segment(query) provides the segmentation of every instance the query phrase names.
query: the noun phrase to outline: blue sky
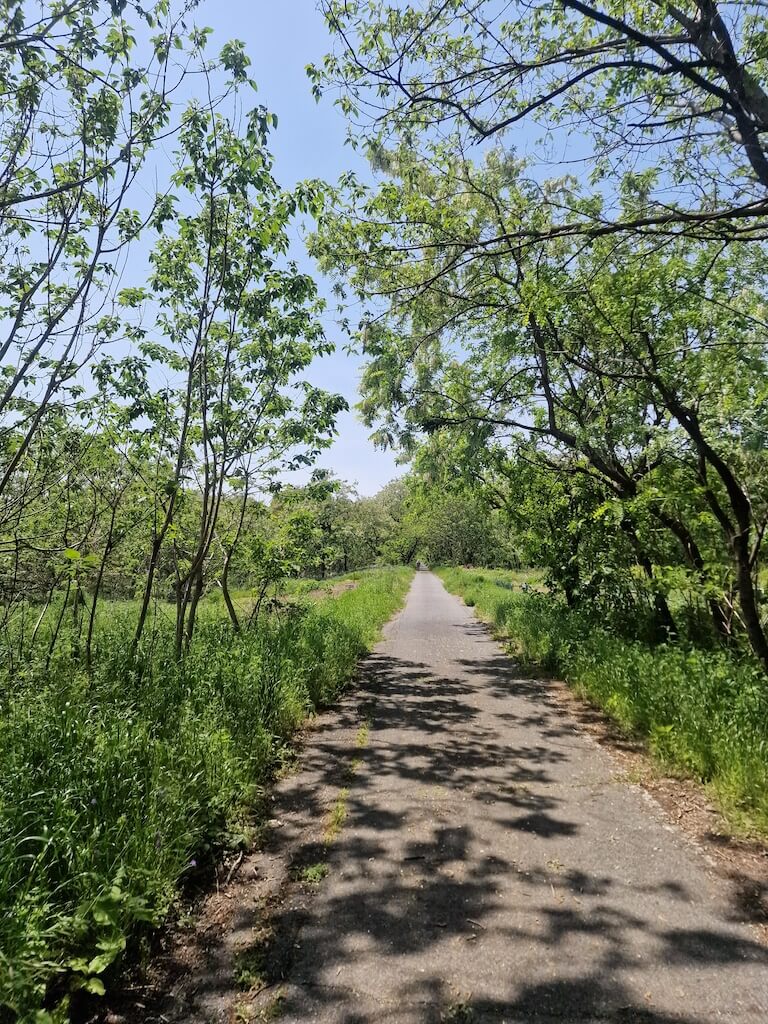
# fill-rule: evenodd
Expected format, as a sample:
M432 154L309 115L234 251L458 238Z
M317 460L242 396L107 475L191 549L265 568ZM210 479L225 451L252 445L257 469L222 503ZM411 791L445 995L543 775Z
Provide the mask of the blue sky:
M307 178L322 178L334 182L343 171L352 168L364 175L368 171L360 156L344 144L346 125L329 96L316 104L304 69L308 63L319 62L330 47L330 40L314 0L205 0L197 11L196 22L215 29L210 48L217 49L228 39L242 39L252 62L251 74L260 86L256 100L278 115L278 129L273 133L270 146L275 158L275 176L285 187ZM394 454L375 449L368 439L369 430L359 422L354 410L339 419L339 437L318 463L333 470L338 476L357 485L360 494L370 495L405 469L395 465ZM336 299L330 301L325 330L338 347L336 353L315 365L311 375L314 383L344 394L351 407L356 403L360 361L342 351L345 339L335 322ZM329 294L329 283L320 281L317 271L299 243L294 254L300 265L318 279L324 294ZM354 308L348 312L354 321Z

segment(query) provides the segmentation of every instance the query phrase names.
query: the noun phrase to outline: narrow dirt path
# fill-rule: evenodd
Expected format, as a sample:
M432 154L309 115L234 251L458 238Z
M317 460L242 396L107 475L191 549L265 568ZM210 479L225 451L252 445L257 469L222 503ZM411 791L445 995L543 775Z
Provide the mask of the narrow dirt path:
M361 690L308 739L302 769L283 783L273 837L231 894L240 931L229 929L223 944L237 959L237 952L270 900L276 901L269 929L271 949L261 946L263 991L249 1002L233 1003L219 945L205 980L199 973L182 1019L278 1019L291 1024L430 1024L434 1022L642 1022L646 1024L764 1024L768 1019L768 951L731 901L728 888L695 845L670 825L656 804L624 775L619 765L548 694L547 684L518 678L514 665L471 614L431 573L418 573L405 608L364 666ZM269 882L254 896L254 877Z

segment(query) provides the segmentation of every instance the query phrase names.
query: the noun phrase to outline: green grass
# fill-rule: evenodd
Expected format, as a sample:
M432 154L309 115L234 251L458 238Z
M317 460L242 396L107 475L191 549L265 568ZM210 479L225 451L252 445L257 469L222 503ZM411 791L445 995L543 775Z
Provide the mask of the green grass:
M264 789L287 748L291 734L316 707L333 700L352 677L358 657L376 640L381 626L401 605L412 575L406 568L362 573L356 588L332 599L291 607L263 619L254 629L235 635L223 615L204 614L187 659L179 666L173 659L172 622L161 620L141 651L141 672L129 668L125 657L134 620L131 607L114 608L100 620L92 679L62 655L54 659L47 674L34 662L25 673L0 681L0 1020L66 1020L66 993L80 985L100 992L104 973L136 932L158 924L172 905L181 887L226 847L245 841ZM42 1013L43 1000L60 1007L53 1015Z
M297 876L298 880L311 885L319 885L327 875L329 870L329 865L325 862L318 862L313 864L305 866L298 871Z
M752 661L721 650L702 650L690 645L649 645L616 637L584 612L569 611L563 603L548 594L510 592L487 573L448 568L439 572L448 589L469 600L503 637L508 638L522 661L559 674L578 691L603 709L627 731L645 738L656 757L708 783L735 825L768 835L768 679Z

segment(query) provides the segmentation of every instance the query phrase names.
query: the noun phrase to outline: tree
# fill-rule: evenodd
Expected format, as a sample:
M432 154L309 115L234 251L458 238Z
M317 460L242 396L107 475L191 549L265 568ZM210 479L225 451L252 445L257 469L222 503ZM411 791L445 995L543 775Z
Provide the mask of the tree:
M173 230L162 235L151 257L153 271L147 292L132 290L125 300L135 305L151 293L160 303L158 326L165 343L149 334L139 345L145 356L179 376L179 389L172 399L175 412L173 429L163 437L168 456L175 461L155 530L135 644L140 639L151 598L159 555L183 502L193 502L197 527L194 537L173 536L175 587L177 606L177 655L191 641L198 604L205 588L206 562L212 549L225 493L235 479L266 482L279 469L309 462L331 439L335 414L345 406L341 396L327 394L299 378L314 357L330 350L316 315L321 308L313 281L292 263L278 265L288 246L287 226L297 210L317 210L323 198L320 183L301 185L292 193L282 191L274 180L266 147L267 114L256 109L242 138L220 114L194 106L188 113L180 135L183 156L174 180L194 198L197 210L174 217Z
M132 209L128 203L149 191L141 177L159 140L173 133L172 102L191 66L203 64L204 34L186 32L181 11L174 11L168 0L162 0L150 15L134 4L80 0L34 5L2 0L0 14L5 27L0 42L0 71L5 85L0 102L0 312L7 326L0 348L2 383L0 390L0 437L13 434L13 443L3 445L6 456L0 468L0 496L5 492L53 401L73 402L88 389L90 368L107 346L120 340L122 324L115 314L114 296L129 247L147 225L162 223L169 211L169 197L161 191L150 196L143 209ZM128 18L133 13L146 40L140 45Z
M446 149L441 166L433 170L407 155L398 156L397 178L374 193L360 193L362 216L333 213L326 221L316 250L369 305L359 336L369 360L363 379L363 409L381 442L414 450L424 432L464 427L469 463L487 447L506 446L507 456L536 439L536 459L552 472L588 475L623 511L615 518L655 592L657 613L668 629L672 624L659 582L665 571L653 567L657 545L644 546L642 525L649 516L672 535L719 632L743 631L762 665L768 666L759 582L759 566L765 529L764 458L765 435L764 252L755 244L677 240L664 247L605 237L585 248L578 240L559 238L537 248L520 247L465 260L440 247L445 236L481 239L525 218L542 228L552 212L532 205L516 165L491 152L480 167L452 158Z
M255 516L256 498L280 471L308 465L330 441L343 399L311 386L304 373L314 356L331 350L318 320L322 307L314 282L288 258L290 224L298 215L317 216L326 194L318 181L282 190L274 178L267 141L276 119L261 106L244 113L243 94L253 86L242 44L227 42L216 57L206 56L208 31L186 24L196 0L174 8L163 0L148 13L138 3L66 0L35 5L0 3L9 20L0 38L0 64L9 87L0 98L0 293L7 334L0 348L0 615L10 670L43 652L93 668L98 603L105 597L139 597L139 612L129 649L134 669L153 605L172 596L176 603L176 656L181 658L192 641L200 599L209 587L220 586L234 630L241 627L227 584L237 549ZM179 103L177 96L193 70L205 99Z
M583 161L588 192L569 177L555 185L558 216L543 229L533 223L513 224L504 233L454 241L487 254L530 239L578 234L593 237L627 231L667 235L682 232L726 239L765 237L768 179L765 13L759 1L721 5L714 0L690 0L681 4L565 1L557 4L499 4L491 0L429 0L417 6L366 0L324 0L323 11L339 45L320 68L309 68L317 92L339 90L341 107L355 123L353 139L364 139L377 159L383 147L414 149L422 160L431 161L446 136L454 151L466 152L490 140L502 145L513 131L543 132L546 143L536 153L569 151L572 161ZM536 171L532 183L545 202L553 202L552 190ZM563 163L543 157L542 164Z

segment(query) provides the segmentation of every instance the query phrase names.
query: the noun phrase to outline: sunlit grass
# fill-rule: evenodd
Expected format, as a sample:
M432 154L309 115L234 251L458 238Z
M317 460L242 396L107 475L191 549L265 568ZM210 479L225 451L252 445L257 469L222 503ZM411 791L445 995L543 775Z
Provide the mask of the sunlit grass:
M99 990L103 973L138 925L154 925L165 915L185 879L199 871L222 847L244 841L263 791L291 735L313 709L334 699L352 677L359 656L376 640L382 625L402 603L411 575L408 569L384 569L361 574L356 587L330 599L292 604L261 619L255 627L235 635L225 615L211 606L200 619L191 650L181 665L173 658L173 620L157 617L141 646L138 671L126 659L136 611L129 602L107 609L99 622L92 679L62 654L52 660L47 674L38 660L24 673L0 682L0 1008L31 1020L54 983L64 993L75 983Z

